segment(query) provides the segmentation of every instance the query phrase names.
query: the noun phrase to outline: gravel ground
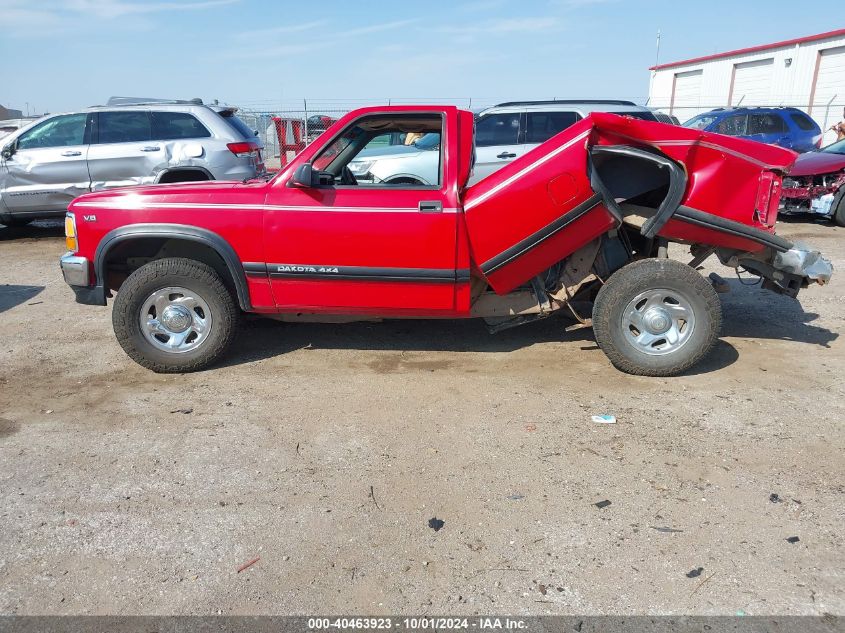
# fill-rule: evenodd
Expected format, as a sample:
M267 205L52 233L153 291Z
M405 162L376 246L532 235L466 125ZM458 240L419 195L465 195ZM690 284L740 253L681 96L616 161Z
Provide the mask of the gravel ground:
M42 223L25 229L0 228L0 430L0 612L8 614L393 614L800 614L845 613L843 382L843 273L826 287L804 291L800 303L730 281L722 341L711 358L690 375L673 379L631 378L612 369L587 330L567 334L558 319L489 336L481 323L432 320L319 326L250 320L227 363L210 371L182 376L156 376L129 361L112 336L109 309L76 305L57 268L63 245L59 224ZM803 220L781 223L781 234L816 244L845 272L844 229ZM591 414L617 415L616 425L595 425ZM437 532L428 523L435 517L445 523Z

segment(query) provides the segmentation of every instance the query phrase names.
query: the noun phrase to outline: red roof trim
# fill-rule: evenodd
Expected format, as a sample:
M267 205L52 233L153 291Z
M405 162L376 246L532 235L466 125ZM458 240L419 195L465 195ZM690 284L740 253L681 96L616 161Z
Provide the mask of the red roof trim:
M836 37L845 36L845 28L832 31L783 41L720 53L652 66L648 70L658 70L702 62L739 55L752 53L810 42Z

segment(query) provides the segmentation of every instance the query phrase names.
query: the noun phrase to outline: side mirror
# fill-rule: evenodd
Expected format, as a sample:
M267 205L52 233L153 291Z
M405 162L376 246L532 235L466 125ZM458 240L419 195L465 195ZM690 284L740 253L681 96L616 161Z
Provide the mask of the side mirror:
M290 183L295 187L309 188L317 186L319 183L316 177L319 172L315 172L310 163L305 163L296 168Z
M305 163L296 168L293 176L288 185L305 188L310 188L324 186L330 186L334 184L334 178L330 173L317 170L314 170L310 163Z
M9 160L14 155L15 151L15 143L5 146L0 152L0 156L5 160Z

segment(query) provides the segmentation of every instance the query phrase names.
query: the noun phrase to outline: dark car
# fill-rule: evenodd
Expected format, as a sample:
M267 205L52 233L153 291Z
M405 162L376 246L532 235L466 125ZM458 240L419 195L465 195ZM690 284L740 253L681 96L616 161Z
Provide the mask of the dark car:
M781 146L799 152L812 151L820 147L823 134L817 123L805 113L796 108L786 107L767 108L761 107L749 107L747 108L719 108L696 116L684 123L685 127L723 134Z

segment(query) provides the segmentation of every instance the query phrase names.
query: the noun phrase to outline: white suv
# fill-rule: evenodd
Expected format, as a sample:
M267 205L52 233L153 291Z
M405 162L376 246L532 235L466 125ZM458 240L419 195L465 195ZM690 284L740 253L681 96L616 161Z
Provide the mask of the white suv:
M608 100L555 100L551 101L524 101L503 103L480 112L476 117L474 169L469 184L479 181L593 112L606 112L653 121L657 120L653 112L630 101ZM360 183L375 182L402 185L429 185L436 182L439 168L439 135L430 135L406 144L406 139L383 137L375 138L348 166L352 174Z
M173 101L116 97L106 105L89 108L83 111L46 116L0 139L0 224L24 224L37 217L63 216L70 201L83 193L121 186L208 180L243 180L263 173L262 144L253 131L234 115L238 108L203 105L201 100Z

